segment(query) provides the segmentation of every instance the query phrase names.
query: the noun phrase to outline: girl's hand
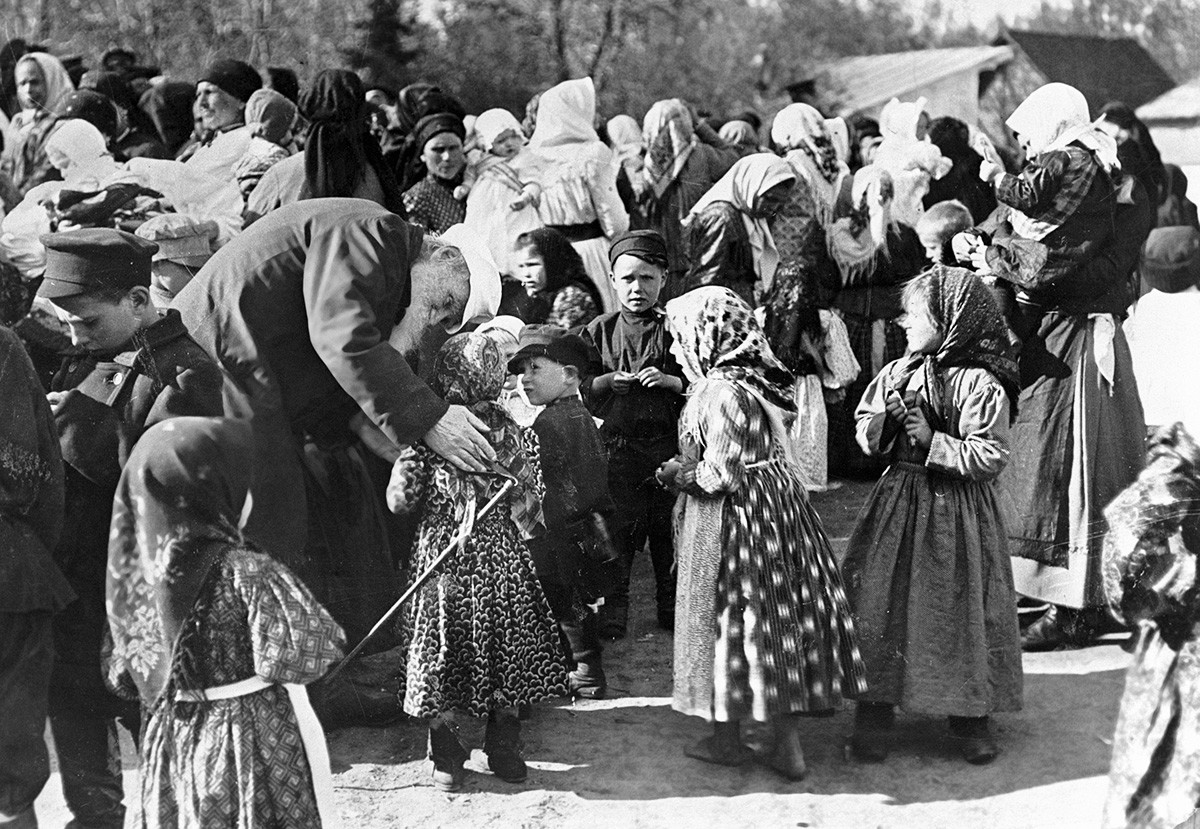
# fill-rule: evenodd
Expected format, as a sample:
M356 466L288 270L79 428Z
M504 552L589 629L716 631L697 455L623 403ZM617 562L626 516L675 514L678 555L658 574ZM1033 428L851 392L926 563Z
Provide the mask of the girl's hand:
M617 371L613 373L611 385L614 393L620 395L624 395L628 394L632 386L638 379L638 375L626 372Z
M920 406L909 409L904 421L905 429L912 443L921 449L927 451L931 445L933 432Z
M886 394L885 399L886 412L888 416L898 423L904 423L907 412L907 408L899 392L893 389Z
M676 459L672 459L663 463L657 471L655 476L657 481L664 487L668 489L675 489L675 481L681 469L681 463Z
M635 375L638 381L648 388L661 388L678 393L682 390L682 379L663 373L660 369L653 367L648 367L643 369Z

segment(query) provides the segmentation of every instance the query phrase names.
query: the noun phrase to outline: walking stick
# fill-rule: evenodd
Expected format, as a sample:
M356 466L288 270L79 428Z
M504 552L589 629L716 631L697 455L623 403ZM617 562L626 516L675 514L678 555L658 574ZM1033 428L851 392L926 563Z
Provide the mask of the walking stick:
M471 533L459 532L404 593L375 624L362 640L323 678L322 682L329 683L359 653L373 636L388 623L403 606L435 573L440 566ZM516 483L516 478L495 463L496 472L482 474L492 475L505 478L505 482L501 489L475 514L475 523L492 510L512 489Z

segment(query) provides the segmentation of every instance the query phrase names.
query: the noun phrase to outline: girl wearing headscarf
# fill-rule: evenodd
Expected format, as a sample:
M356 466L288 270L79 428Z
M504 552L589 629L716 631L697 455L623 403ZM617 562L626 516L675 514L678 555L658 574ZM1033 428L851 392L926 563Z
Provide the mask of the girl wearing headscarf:
M107 602L113 649L106 669L109 685L139 699L149 716L140 741L140 827L241 826L335 826L328 755L320 723L316 720L304 686L319 679L341 655L343 632L291 571L244 540L240 529L249 515L253 438L246 421L176 417L143 433L121 476L114 505L108 567Z
M520 724L516 709L566 693L566 670L550 608L540 586L526 542L545 532L541 502L543 490L536 437L530 429L519 427L498 401L507 375L504 359L492 339L480 333L458 334L445 343L434 361L433 389L450 403L465 405L487 424L499 466L516 478L515 488L487 515L476 520L475 513L504 486L504 477L468 474L421 446L398 460L388 490L389 505L396 511L417 510L420 517L410 572L422 573L437 555L463 531L470 533L438 573L406 606L399 625L407 652L405 713L430 721L429 747L435 786L451 792L462 785L467 752L456 734L459 717L487 718L485 749L490 770L505 782L523 782L528 771L520 753Z
M646 204L648 227L662 233L668 248L668 274L662 297L666 300L683 292L690 261L684 222L697 201L724 175L742 155L741 150L726 144L705 121L695 121L686 104L677 98L656 102L643 119L643 138L646 149L643 175L647 183Z
M1036 245L994 244L988 262L995 274L1019 286L1052 283L1070 275L1079 265L1093 257L1111 234L1116 200L1114 176L1120 169L1115 140L1092 123L1085 97L1071 85L1050 82L1031 93L1006 121L1025 151L1026 165L1019 175L1008 174L994 153L980 165L980 178L994 188L997 200L1009 208L1004 230L1011 228L1011 238Z
M475 134L479 149L483 155L472 165L475 181L467 198L465 224L482 238L503 273L510 273L516 239L524 233L542 227L537 208L542 188L534 181L522 181L511 163L513 158L523 151L525 140L519 121L508 110L496 108L485 111L475 121Z
M703 285L721 285L731 289L751 305L756 305L759 293L771 291L780 259L768 222L786 202L797 177L789 163L771 154L757 153L738 160L722 178L695 204L685 220L691 254L691 265L684 284L685 291Z
M642 131L636 120L628 115L620 114L610 119L605 126L607 142L613 152L618 166L617 185L618 191L629 215L631 229L639 229L645 226L645 218L640 203L646 190L646 182L643 174L644 164L644 147Z
M403 199L409 221L439 234L451 226L464 223L467 208L456 192L463 183L466 161L464 152L465 128L462 118L450 113L437 113L423 118L417 123L409 139L417 149L426 169L425 175L403 193Z
M833 552L788 453L787 421L795 416L791 375L774 356L748 305L730 290L709 285L668 302L666 312L675 355L691 385L679 426L681 454L658 470L659 481L682 494L675 542L678 573L676 612L673 709L714 722L714 733L687 752L689 756L724 765L740 765L750 760L750 750L740 742L740 723L744 718L773 725L776 745L764 761L785 777L798 780L807 772L799 738L800 716L831 713L847 697L867 690L850 612Z
M45 152L45 143L55 124L54 113L62 98L75 89L65 68L57 58L42 52L33 52L20 57L15 67L18 100L22 108L12 118L4 135L3 149L0 153L0 177L7 176L14 188L13 192L5 196L5 209L10 211L31 188L57 176Z
M538 181L543 189L538 211L542 222L566 236L582 259L587 273L602 300L604 313L617 310L615 296L609 282L607 254L610 240L628 230L629 217L617 190L617 169L612 151L601 141L594 127L596 113L595 90L591 77L561 83L540 95L537 113L537 124L525 154L514 160L514 166L521 177Z
M247 225L282 205L310 198L350 197L374 201L394 213L405 215L401 191L392 169L385 162L378 143L370 134L362 80L350 70L331 69L322 71L300 97L300 112L308 124L303 152L278 163L267 171L247 201L245 219Z
M514 314L529 324L551 324L567 330L587 324L601 313L601 300L577 250L563 234L553 228L544 227L522 234L517 241L514 262L516 279L524 290L525 296L513 296L511 289L509 304Z
M765 314L764 329L773 351L796 377L796 406L801 413L793 433L796 451L810 489L824 489L827 481L827 423L824 388L832 395L844 394L844 387L857 378L860 369L851 351L844 322L829 310L841 279L828 251L826 232L833 220L840 182L849 171L839 159L820 112L807 104L793 103L777 114L772 127L772 139L797 176L787 201L771 221L771 231L781 258L772 289L764 295Z
M233 169L243 198L248 198L268 170L276 164L288 158L291 154L287 147L291 140L292 129L297 115L297 107L281 94L270 89L259 89L254 92L247 101L245 117L252 138L247 151Z
M873 456L887 455L891 463L869 497L849 541L843 571L871 685L860 696L851 747L860 760L878 762L886 758L896 705L906 711L948 716L950 729L968 763L988 763L999 753L988 728L988 714L1021 708L1022 668L1011 566L997 478L1008 461L1008 425L1020 382L1004 319L983 280L966 270L937 266L911 281L903 292L908 355L889 363L869 385L855 413L858 443Z
M1200 447L1180 423L1158 429L1150 444L1145 471L1105 509L1108 527L1104 548L1104 585L1110 608L1138 631L1115 729L1107 799L1102 822L1103 829L1165 829L1187 825L1200 801L1200 735L1199 708L1192 703L1200 692L1200 640L1194 623L1200 610L1196 560L1200 547Z
M867 165L855 174L851 194L854 211L831 224L828 233L829 252L839 271L841 285L833 306L846 325L852 352L862 371L847 388L845 399L829 404L829 465L837 474L879 472L878 465L860 451L854 439L853 410L872 377L878 374L886 364L904 354L905 334L895 320L901 315L900 295L903 284L929 265L919 237L913 228L895 221L892 214L895 192L890 174L875 165Z

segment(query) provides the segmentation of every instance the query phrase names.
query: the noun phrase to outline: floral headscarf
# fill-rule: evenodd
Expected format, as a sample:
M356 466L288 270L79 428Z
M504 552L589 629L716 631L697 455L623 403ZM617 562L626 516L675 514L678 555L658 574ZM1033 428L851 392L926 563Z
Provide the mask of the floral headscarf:
M432 389L450 404L466 406L489 427L489 443L496 449L497 463L518 480L511 501L510 515L526 539L543 533L544 528L538 472L525 450L521 429L498 401L507 377L506 364L496 343L490 337L474 332L454 335L442 347L434 360ZM467 480L459 475L452 484L462 486ZM464 487L462 495L472 495Z
M696 143L692 116L681 99L669 99L655 103L646 114L643 123L643 139L647 150L645 162L645 175L656 197L660 197L682 171Z
M145 703L152 704L168 686L182 631L209 572L223 548L244 545L237 525L251 485L253 445L252 429L246 422L216 418L178 417L153 426L141 436L122 473L115 499L110 538L106 596L114 649L108 665L109 681L115 686L125 673L133 679Z
M739 211L752 248L756 272L762 281L764 291L770 289L780 258L767 220L756 216L761 198L767 191L780 184L796 181L796 173L787 161L769 153L756 153L739 159L722 178L715 183L695 204L688 215L688 221L715 202L723 201L731 204Z
M666 303L667 321L681 365L690 384L698 384L705 380L728 380L743 383L768 402L787 412L795 412L794 391L795 379L774 354L749 305L726 287L708 286L695 289Z
M928 389L940 389L940 372L953 367L980 367L994 375L1005 389L1014 414L1020 390L1020 378L1014 348L1010 341L1007 326L991 293L975 273L961 268L937 265L914 279L913 288L917 289L922 281L929 283L926 289L930 310L945 332L942 344L934 355L911 354L897 390L902 392L909 378L918 370L926 371ZM943 395L935 392L930 401L938 415Z

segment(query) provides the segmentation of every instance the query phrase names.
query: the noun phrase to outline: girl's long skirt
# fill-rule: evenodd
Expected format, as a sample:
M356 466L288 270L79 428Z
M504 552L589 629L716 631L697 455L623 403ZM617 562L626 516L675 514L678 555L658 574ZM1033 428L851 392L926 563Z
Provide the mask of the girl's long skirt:
M827 711L865 690L864 672L847 600L829 542L798 477L777 460L749 466L743 488L723 498L682 497L677 517L678 578L676 614L674 710L716 721L751 719L764 722L782 714Z
M997 484L963 481L927 472L924 467L896 461L876 484L850 538L843 571L871 687L859 700L897 705L908 711L971 717L1021 709L1023 679L1020 646L1007 538L998 503Z

